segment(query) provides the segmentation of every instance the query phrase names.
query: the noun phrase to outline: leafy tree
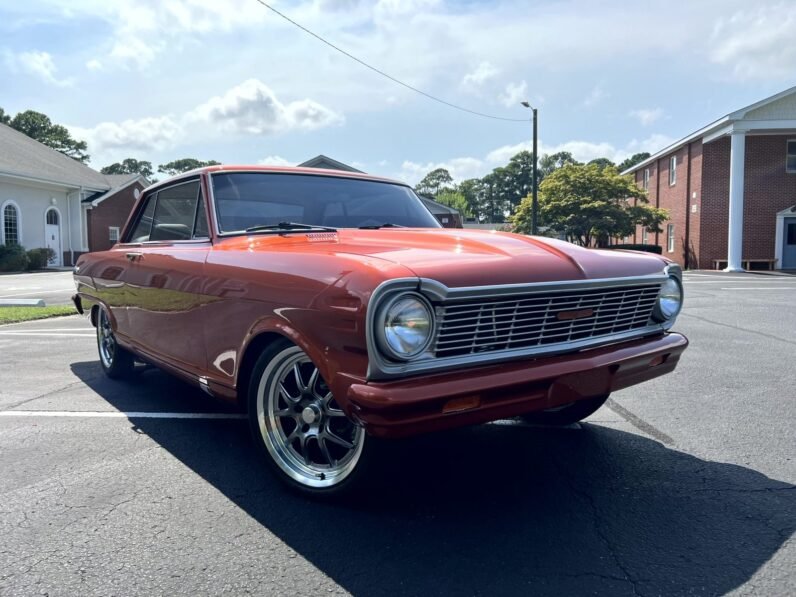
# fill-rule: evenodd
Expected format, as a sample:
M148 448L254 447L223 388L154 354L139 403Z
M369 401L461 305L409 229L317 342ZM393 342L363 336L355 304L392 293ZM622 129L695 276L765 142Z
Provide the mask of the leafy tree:
M415 189L417 193L434 199L442 190L450 188L453 184L453 179L448 170L443 168L438 168L428 173L417 185Z
M521 151L512 157L505 168L504 177L504 190L508 195L507 199L512 212L526 195L532 191L533 177L533 153L529 151ZM539 178L538 168L537 170L537 178Z
M437 194L436 201L459 211L463 218L471 217L470 208L464 195L459 192L449 190L445 190Z
M651 154L648 152L641 152L633 155L627 158L618 165L617 168L619 172L622 172L649 158Z
M31 110L18 113L9 122L11 127L36 140L84 164L91 157L86 153L88 144L84 141L78 141L72 138L67 128L61 125L52 123L51 119L44 114Z
M470 217L474 217L479 221L485 219L483 208L484 193L485 187L481 179L475 178L463 180L457 187L456 191L464 197L468 207L468 213Z
M213 160L203 161L193 158L183 158L164 164L158 165L158 171L171 176L192 170L198 168L220 164L220 162Z
M142 160L140 161L133 158L127 158L122 161L104 167L99 171L103 174L140 174L147 178L151 178L153 174L153 167L151 162Z
M10 124L11 120L11 116L10 115L5 113L4 109L0 106L0 124L6 124L6 125Z
M589 165L597 165L600 169L604 169L606 167L610 166L614 167L616 166L612 161L607 158L597 158L588 162Z
M563 151L552 154L545 154L540 157L538 171L539 183L540 185L542 180L556 170L568 164L580 164L574 158L570 152Z
M615 167L609 166L601 169L598 165L567 164L547 176L540 186L540 214L543 225L554 231L565 235L567 239L583 246L605 246L611 237L621 237L631 235L637 225L642 225L653 231L661 231L660 224L668 218L668 211L649 206L646 193L635 184L630 176L621 176ZM526 197L513 217L516 232L528 233L531 225L531 199Z

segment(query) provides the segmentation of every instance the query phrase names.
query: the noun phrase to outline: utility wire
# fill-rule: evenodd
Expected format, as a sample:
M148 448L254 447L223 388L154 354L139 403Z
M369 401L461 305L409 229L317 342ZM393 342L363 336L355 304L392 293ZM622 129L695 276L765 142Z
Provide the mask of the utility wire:
M344 50L298 23L286 15L271 6L263 0L255 0L260 4L282 18L311 36L363 66L392 81L431 100L435 101L444 105L469 114L492 119L497 120L513 122L528 122L529 119L521 118L508 118L484 113L472 110L452 103L432 95L408 84L373 66Z

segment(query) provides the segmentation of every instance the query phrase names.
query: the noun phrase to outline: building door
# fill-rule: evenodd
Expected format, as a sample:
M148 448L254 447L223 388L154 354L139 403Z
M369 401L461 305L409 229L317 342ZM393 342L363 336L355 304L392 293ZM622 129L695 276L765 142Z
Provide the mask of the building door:
M784 224L783 245L781 269L796 269L796 217L784 218Z
M47 263L51 266L62 266L62 260L61 239L60 230L60 219L58 211L53 208L49 208L45 215L45 246L53 251L54 255L52 259Z

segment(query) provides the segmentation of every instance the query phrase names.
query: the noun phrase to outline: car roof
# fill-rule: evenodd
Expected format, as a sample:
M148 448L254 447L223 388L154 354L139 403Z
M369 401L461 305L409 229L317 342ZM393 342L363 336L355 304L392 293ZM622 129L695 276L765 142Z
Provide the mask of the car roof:
M381 182L409 186L403 182L383 177L363 173L338 170L306 167L251 165L215 165L194 169L174 176L157 183L149 188L161 187L177 182L181 179L203 173L210 174L236 172L256 172L326 176Z

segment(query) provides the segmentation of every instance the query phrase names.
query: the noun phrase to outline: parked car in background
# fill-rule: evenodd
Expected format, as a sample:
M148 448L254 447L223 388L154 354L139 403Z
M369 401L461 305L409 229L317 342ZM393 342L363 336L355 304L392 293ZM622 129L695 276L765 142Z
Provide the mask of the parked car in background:
M81 256L75 268L76 306L96 326L100 365L112 379L129 375L136 360L154 364L222 399L240 402L247 410L253 436L276 475L307 494L349 492L363 480L377 440L520 416L545 424L568 424L587 417L601 406L611 392L673 371L688 341L670 330L682 305L681 269L658 255L585 249L557 240L483 231L442 229L407 185L367 175L310 169L216 166L187 173L145 189L113 249Z

